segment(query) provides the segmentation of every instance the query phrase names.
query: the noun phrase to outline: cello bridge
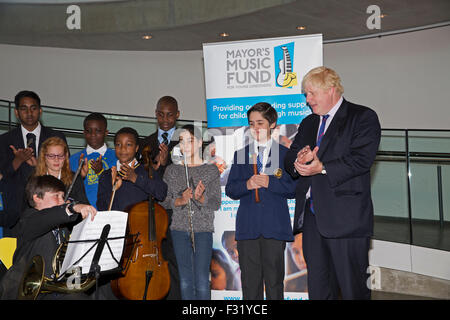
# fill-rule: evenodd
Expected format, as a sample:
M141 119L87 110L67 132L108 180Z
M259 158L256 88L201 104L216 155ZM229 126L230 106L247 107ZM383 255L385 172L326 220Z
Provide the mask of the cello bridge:
M155 253L145 254L142 255L143 258L149 257L151 258L155 258L157 261L157 265L160 266L161 266L161 262L159 260L158 248L156 246L154 247Z

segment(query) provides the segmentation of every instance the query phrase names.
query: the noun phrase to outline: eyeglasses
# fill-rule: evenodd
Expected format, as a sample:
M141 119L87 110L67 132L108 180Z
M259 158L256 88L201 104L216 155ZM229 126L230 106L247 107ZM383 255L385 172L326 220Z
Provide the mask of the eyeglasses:
M64 155L66 154L59 154L61 155L53 154L45 154L46 158L52 160L56 159L60 160L64 160L66 156Z

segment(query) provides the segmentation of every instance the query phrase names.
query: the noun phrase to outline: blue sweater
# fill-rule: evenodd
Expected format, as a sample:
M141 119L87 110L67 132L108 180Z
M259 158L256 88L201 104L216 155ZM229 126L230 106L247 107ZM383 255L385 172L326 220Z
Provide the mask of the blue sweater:
M288 149L273 141L265 171L269 176L269 183L268 188L258 188L259 192L260 202L255 202L255 190L248 190L246 185L247 181L253 174L253 166L249 159L249 150L253 150L253 145L247 146L245 148L235 152L233 162L225 189L226 195L235 200L240 200L240 204L238 210L236 220L236 240L245 240L256 239L262 236L265 238L270 238L287 241L293 241L293 236L287 199L295 197L296 182L284 169L284 158ZM281 176L274 176L275 172L281 172Z
M95 207L97 202L98 185L99 177L91 167L89 162L89 169L87 175L84 180L84 184L86 195L88 199L90 204ZM102 162L104 170L108 170L109 169L116 164L117 160L114 150L108 148L103 157L102 158ZM70 157L70 166L72 171L76 172L81 154L87 155L86 148L81 151L76 153ZM88 161L91 160L97 160L101 154L95 152L87 156Z

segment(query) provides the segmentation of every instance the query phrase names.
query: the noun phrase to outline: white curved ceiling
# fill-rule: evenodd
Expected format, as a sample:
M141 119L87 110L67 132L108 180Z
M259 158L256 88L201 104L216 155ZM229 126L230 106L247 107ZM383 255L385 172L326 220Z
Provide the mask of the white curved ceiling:
M160 0L76 1L26 0L10 1L0 0L0 43L22 45L105 50L156 50L160 51L183 50L201 50L202 43L322 33L325 41L370 35L424 26L450 24L450 0L267 0ZM376 4L385 17L381 20L380 29L369 29L366 22L372 15L367 12L368 6ZM80 29L69 30L66 23L73 15L67 11L69 4L78 4ZM220 36L224 31L230 35L226 39ZM144 35L151 35L151 39L143 40Z

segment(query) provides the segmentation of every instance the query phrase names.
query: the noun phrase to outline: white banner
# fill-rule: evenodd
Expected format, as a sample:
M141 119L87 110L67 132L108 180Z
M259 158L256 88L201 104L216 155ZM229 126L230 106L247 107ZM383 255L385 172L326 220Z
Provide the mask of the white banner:
M277 110L279 115L278 124L298 124L310 111L306 104L305 97L301 93L301 79L310 69L322 65L322 35L311 35L307 36L220 43L207 44L203 46L208 127L247 126L246 111L254 104L262 101L270 103Z
M215 216L215 229L213 247L213 258L211 270L212 299L229 300L242 300L237 248L234 236L236 215L239 204L239 200L232 200L225 195L225 187L234 152L245 146L248 127L247 112L250 107L259 102L269 102L278 112L277 127L272 137L288 148L296 133L298 125L302 119L311 113L304 96L301 92L301 82L305 74L312 68L323 65L322 50L322 35L303 36L203 44L208 130L209 134L214 137L214 141L209 147L208 152L216 163L221 173L222 197L222 206ZM301 234L293 242L287 244L285 255L285 300L307 299L306 270L302 252ZM294 214L295 200L291 198L288 203L292 219Z

